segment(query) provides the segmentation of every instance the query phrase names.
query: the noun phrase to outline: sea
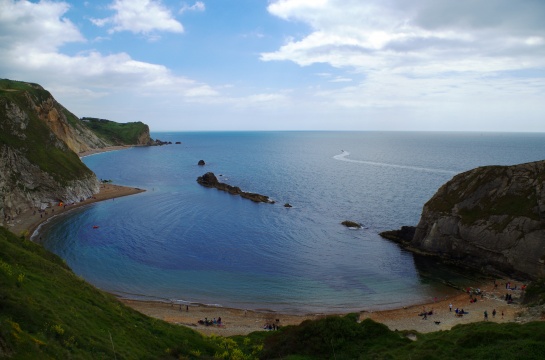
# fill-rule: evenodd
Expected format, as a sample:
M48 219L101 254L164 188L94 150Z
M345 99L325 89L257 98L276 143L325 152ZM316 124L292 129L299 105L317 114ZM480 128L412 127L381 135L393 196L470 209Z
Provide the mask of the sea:
M125 298L189 304L200 304L287 313L342 313L396 308L424 302L456 292L455 287L478 286L484 275L440 264L434 259L417 256L380 237L380 232L418 223L423 206L443 184L457 174L480 166L517 164L545 159L545 133L401 132L154 132L151 137L173 143L165 146L139 147L87 156L82 160L99 178L118 184L146 189L144 193L92 204L56 217L39 228L38 233L44 246L64 259L77 275L99 288ZM247 191L269 196L275 204L259 203L197 184L196 178L211 171L219 180ZM344 219L362 224L361 229L351 229L340 224Z

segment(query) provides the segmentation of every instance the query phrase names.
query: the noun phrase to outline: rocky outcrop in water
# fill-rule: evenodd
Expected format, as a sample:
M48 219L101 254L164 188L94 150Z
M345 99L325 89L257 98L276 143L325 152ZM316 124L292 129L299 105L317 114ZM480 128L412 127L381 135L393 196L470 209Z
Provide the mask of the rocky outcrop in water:
M361 226L360 224L353 221L348 220L344 220L346 221L341 222L341 224L347 227L352 228L361 228Z
M410 236L410 229L406 228L396 232L386 232L380 235L397 241L407 248L444 258L457 263L485 271L536 278L545 275L545 161L509 166L493 166L483 167L459 174L440 188L437 192L424 206L420 221L414 230L414 236Z
M197 182L203 186L217 189L223 191L225 191L232 195L239 195L244 198L257 202L269 203L274 204L274 201L270 200L268 196L252 193L242 191L239 187L229 185L224 183L220 183L214 173L209 172L197 178Z

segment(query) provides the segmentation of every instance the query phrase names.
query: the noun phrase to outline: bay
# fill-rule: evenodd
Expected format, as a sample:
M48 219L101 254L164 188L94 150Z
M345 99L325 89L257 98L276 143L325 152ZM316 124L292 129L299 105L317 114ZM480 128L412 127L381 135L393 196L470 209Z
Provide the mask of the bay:
M109 179L117 184L145 188L146 193L101 202L56 218L39 230L44 246L61 256L77 274L106 291L132 298L164 300L296 313L321 312L329 313L392 308L429 300L453 291L444 282L466 285L479 283L479 274L469 274L415 256L378 236L379 232L417 223L424 204L441 185L458 173L483 165L507 165L545 159L545 134L384 132L169 132L152 134L153 138L172 141L172 145L134 148L85 157L83 161L102 179ZM209 171L214 172L220 181L271 197L276 204L260 204L198 185L196 178ZM360 230L347 229L339 223L350 219L364 225ZM207 163L204 167L196 165L201 158Z

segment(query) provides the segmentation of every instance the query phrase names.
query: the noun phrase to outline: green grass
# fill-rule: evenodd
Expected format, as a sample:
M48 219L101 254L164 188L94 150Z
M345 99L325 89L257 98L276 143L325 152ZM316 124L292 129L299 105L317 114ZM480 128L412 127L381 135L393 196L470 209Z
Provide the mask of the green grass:
M483 322L456 326L449 331L440 331L426 334L404 331L391 331L385 326L367 319L357 324L355 314L344 317L331 317L316 321L308 321L298 326L284 328L266 338L262 358L299 360L310 359L455 359L542 359L545 352L545 322L534 322L522 325L514 323L499 324L491 322ZM409 332L418 336L416 341L408 340L406 336Z
M305 321L300 325L283 328L266 339L263 354L263 358L308 359L359 359L364 353L367 359L376 357L392 348L407 346L411 341L400 333L392 332L384 325L368 320L357 323L357 314L351 314L343 317L333 316L316 321Z
M450 330L418 335L418 340L402 348L394 349L384 354L384 356L401 359L409 355L413 359L538 359L542 359L545 352L545 324L541 322L534 322L522 325L514 323L499 324L491 322L481 322L473 324L459 325Z
M530 186L525 187L521 190L505 194L500 196L477 198L475 194L479 192L486 194L497 187L502 178L508 178L509 166L486 166L458 175L453 179L464 178L455 182L459 185L455 188L451 182L444 185L437 194L426 203L426 207L435 212L442 213L450 213L456 204L460 207L459 214L463 223L469 225L481 220L497 215L507 217L494 229L498 232L503 231L508 223L515 217L525 217L535 220L540 220L539 214L536 209L537 199L535 190ZM471 207L461 207L460 202L465 199L474 199L476 204ZM536 174L541 181L544 175Z
M149 131L149 127L145 124L141 122L119 123L107 120L86 117L81 119L83 123L100 137L110 143L117 145L129 145L138 144L139 139L142 134Z

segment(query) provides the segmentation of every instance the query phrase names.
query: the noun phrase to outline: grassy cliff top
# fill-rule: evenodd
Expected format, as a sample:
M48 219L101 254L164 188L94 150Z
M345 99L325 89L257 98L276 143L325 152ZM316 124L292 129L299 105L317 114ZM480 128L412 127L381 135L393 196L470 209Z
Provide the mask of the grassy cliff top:
M479 220L487 219L492 216L524 217L535 220L540 220L538 201L541 196L538 189L542 187L545 182L545 175L542 170L545 166L543 161L507 166L484 166L457 175L441 187L438 191L425 205L428 210L439 213L452 213L457 206L459 215L464 223L471 224Z
M138 144L139 140L143 133L149 133L149 126L141 122L119 123L109 120L86 117L81 119L83 123L100 137L110 143L117 145L129 145Z

